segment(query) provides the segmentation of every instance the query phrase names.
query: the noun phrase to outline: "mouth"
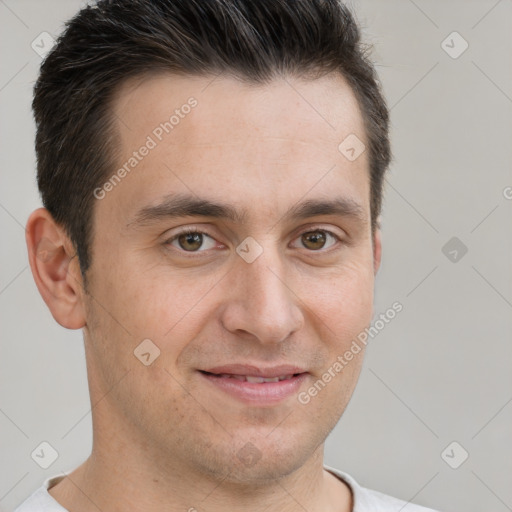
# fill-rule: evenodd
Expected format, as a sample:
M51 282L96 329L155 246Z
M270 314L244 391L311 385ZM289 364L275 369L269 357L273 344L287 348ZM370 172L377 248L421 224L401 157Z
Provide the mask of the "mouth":
M256 405L274 405L297 393L309 373L299 368L290 366L279 366L265 369L260 367L249 365L231 365L205 370L199 370L200 375L212 386L219 391L247 404Z
M205 371L204 374L214 377L219 378L235 379L235 380L261 384L262 383L273 383L291 379L301 374L299 373L286 375L274 377L266 377L249 375L229 374L217 374Z

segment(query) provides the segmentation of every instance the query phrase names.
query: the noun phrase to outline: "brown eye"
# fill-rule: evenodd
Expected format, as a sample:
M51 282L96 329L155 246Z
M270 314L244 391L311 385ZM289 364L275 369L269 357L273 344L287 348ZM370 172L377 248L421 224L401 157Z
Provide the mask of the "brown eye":
M200 248L202 244L202 234L198 233L187 233L179 236L177 240L181 248L187 251L194 251Z
M215 247L215 240L205 233L197 231L188 231L178 234L170 239L167 243L180 250L187 252L204 252L208 249Z
M312 232L304 233L301 238L304 245L308 248L314 250L322 249L326 242L326 237L324 232L320 231L314 231Z
M312 251L318 251L329 248L336 244L336 242L340 240L339 237L329 231L321 229L313 230L305 232L299 237L301 246L306 248Z

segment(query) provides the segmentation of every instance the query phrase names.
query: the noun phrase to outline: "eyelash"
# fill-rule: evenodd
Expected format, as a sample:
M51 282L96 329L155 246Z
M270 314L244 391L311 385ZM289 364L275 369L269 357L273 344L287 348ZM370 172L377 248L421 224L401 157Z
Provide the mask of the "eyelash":
M181 236L191 234L198 234L205 235L214 240L216 239L208 233L199 229L197 229L193 228L187 228L180 232L164 242L165 246L169 245ZM312 227L298 234L295 240L307 233L318 231L326 233L334 238L338 243L343 243L343 240L336 234L330 230L318 227ZM182 254L187 254L187 257L200 257L201 253L208 253L211 249L195 251L187 251L173 247L173 249ZM332 244L334 246L327 249L310 250L307 252L314 253L325 253L331 251L336 244Z

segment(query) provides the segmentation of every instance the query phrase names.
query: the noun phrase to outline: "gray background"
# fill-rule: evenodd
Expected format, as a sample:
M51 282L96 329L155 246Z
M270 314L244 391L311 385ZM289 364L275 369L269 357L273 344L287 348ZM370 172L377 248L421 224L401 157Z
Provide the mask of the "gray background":
M371 342L357 390L343 418L327 442L326 463L350 473L365 486L444 511L512 511L512 342L511 210L512 162L512 0L366 0L351 2L368 41L376 45L374 56L391 110L394 159L386 184L383 218L383 263L377 278L375 308L377 315L399 300L404 308ZM69 331L56 324L38 293L29 268L23 229L31 211L41 205L35 183L34 128L30 110L31 92L41 59L30 44L43 30L55 36L83 1L0 0L0 41L1 55L0 98L1 158L0 221L2 232L0 279L1 350L0 427L1 431L0 508L9 512L49 476L75 467L87 457L92 447L91 422L81 331ZM60 454L56 462L44 471L31 459L31 452L43 441L48 441ZM452 237L458 237L457 261L451 261L441 250ZM470 457L455 470L440 455L453 440L459 444L444 457L456 466L466 450ZM459 58L450 57L463 48L458 35L444 40L456 30L470 46ZM461 243L469 250L461 257Z

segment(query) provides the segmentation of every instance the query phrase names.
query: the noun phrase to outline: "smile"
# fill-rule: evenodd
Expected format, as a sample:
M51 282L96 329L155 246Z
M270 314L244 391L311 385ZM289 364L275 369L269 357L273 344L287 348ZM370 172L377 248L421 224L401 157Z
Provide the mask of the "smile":
M246 375L226 374L209 374L215 377L222 378L230 378L235 379L240 381L244 381L252 383L258 383L277 382L285 380L290 380L295 375L293 374L275 377L266 377Z
M309 373L295 367L285 366L263 369L254 366L240 365L232 365L208 370L200 370L199 374L206 382L209 388L235 399L240 402L253 406L274 406L299 392L304 380L308 377Z

